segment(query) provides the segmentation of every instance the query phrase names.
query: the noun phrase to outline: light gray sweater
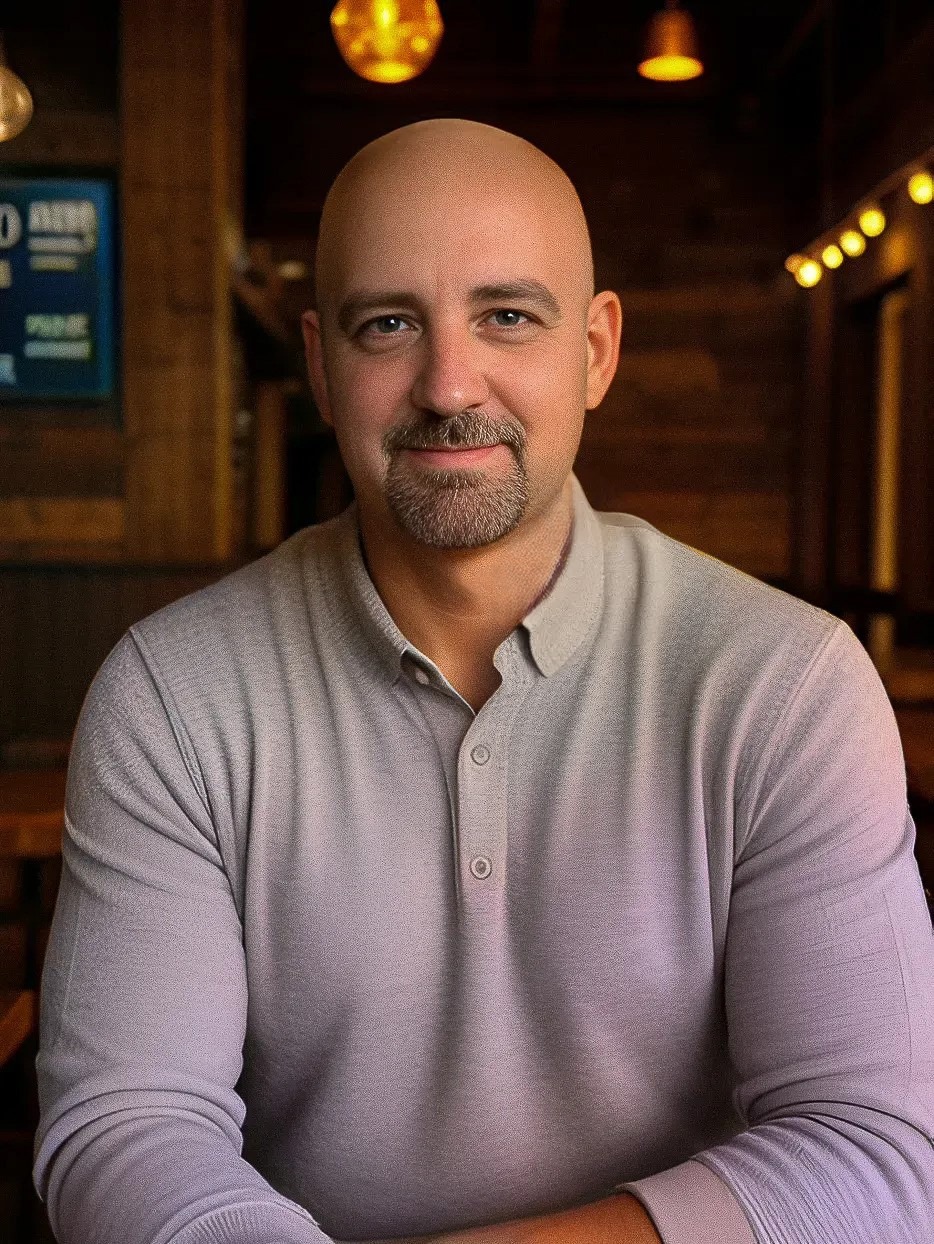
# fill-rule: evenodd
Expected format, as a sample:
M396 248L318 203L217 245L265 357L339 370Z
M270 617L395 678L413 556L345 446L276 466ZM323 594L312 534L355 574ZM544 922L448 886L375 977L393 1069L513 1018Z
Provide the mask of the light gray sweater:
M61 1244L316 1244L435 1232L558 1210L626 1188L643 1201L667 1244L928 1244L934 1212L934 941L916 863L899 736L887 695L866 652L845 623L672 539L634 516L594 512L575 477L573 541L551 588L496 651L502 685L476 715L433 664L401 635L365 571L353 504L335 520L299 532L268 556L134 625L102 666L83 707L69 775L63 876L43 978L36 1181Z

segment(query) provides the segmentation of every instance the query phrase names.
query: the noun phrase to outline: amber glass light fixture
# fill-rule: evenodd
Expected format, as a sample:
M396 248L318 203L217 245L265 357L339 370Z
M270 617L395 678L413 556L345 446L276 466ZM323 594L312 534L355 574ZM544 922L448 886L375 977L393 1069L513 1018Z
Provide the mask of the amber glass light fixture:
M330 24L337 47L348 66L359 76L370 81L387 84L399 83L415 77L425 70L434 56L444 31L443 21L436 0L340 0L331 12Z
M866 242L864 237L858 230L852 229L848 229L842 232L838 240L841 248L849 257L857 257L862 255L866 248Z
M33 102L31 94L25 84L6 64L5 50L2 35L0 35L0 142L14 138L25 129L33 114Z
M867 207L860 212L858 219L859 227L867 237L876 237L882 233L886 224L886 217L880 208L874 204Z
M688 12L678 7L677 0L666 0L666 7L652 16L647 30L643 60L637 65L640 76L659 81L678 81L692 79L702 74L704 67L700 58L698 40L693 20Z
M934 177L925 170L920 170L912 175L908 182L908 192L912 200L916 203L922 205L931 203L934 198Z

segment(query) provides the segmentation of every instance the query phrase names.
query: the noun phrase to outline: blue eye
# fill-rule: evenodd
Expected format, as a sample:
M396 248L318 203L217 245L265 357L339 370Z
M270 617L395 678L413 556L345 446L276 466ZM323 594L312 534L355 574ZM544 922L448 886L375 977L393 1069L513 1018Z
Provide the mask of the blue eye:
M527 320L528 318L525 314L514 310L506 309L494 311L493 316L509 316L520 317ZM514 323L509 325L499 325L505 327L510 327L519 326Z
M373 320L363 326L364 330L383 324L394 322L398 324L404 324L405 322L401 317L394 315L386 315ZM392 332L384 333L377 329L377 335L396 335Z

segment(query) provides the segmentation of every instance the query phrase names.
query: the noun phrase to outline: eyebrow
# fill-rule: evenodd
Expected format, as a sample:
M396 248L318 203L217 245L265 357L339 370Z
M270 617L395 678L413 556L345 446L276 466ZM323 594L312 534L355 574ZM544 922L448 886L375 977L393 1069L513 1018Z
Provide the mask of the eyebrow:
M521 302L527 305L536 306L548 314L560 319L561 311L558 301L545 285L535 279L523 279L514 281L477 285L469 291L468 298L471 303L494 302L506 303ZM352 293L339 304L336 320L343 331L348 332L352 324L362 315L377 308L403 305L421 307L421 300L413 292L400 290L378 291L363 290Z

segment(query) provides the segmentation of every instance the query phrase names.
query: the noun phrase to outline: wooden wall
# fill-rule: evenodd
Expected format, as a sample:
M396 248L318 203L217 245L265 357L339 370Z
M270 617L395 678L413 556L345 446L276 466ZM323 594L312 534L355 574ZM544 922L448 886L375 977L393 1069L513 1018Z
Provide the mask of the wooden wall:
M93 672L128 625L158 606L221 575L244 556L243 471L238 471L234 414L242 396L230 287L231 259L242 246L243 10L242 0L94 0L69 52L65 22L11 30L9 53L33 88L36 116L20 137L0 147L0 170L22 175L67 169L75 175L105 172L118 178L121 379L114 400L94 405L1 406L0 416L0 743L22 733L69 734Z
M69 97L82 102L84 78L97 82L102 70L76 61L59 109L45 106L46 81L38 74L36 118L18 138L3 145L1 168L20 172L61 168L118 175L121 384L113 402L87 406L3 407L0 411L0 559L7 562L144 563L226 561L237 549L232 441L237 379L230 286L231 259L242 238L242 4L231 0L127 0L118 7L94 6L102 30L119 23L120 35L112 105L94 110L66 106ZM40 47L47 32L35 34Z
M934 437L934 207L913 204L898 173L934 150L934 16L921 25L917 37L892 56L843 109L830 107L826 121L822 206L798 220L791 249L804 250L809 243L848 218L870 196L878 197L889 221L883 235L868 242L865 254L825 276L805 297L807 359L806 407L795 459L794 550L793 580L811 597L831 600L843 590L870 586L870 547L872 542L874 406L879 304L884 295L901 285L907 293L901 372L900 446L898 454L898 606L907 643L934 647Z

